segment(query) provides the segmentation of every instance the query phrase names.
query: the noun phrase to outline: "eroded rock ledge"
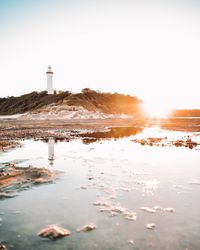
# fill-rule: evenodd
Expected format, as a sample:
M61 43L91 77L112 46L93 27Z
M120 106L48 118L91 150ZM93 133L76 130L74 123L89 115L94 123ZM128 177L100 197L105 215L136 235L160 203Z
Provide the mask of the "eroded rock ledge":
M0 199L11 198L15 196L17 192L30 188L32 185L36 185L53 182L54 180L58 178L61 173L57 171L53 171L49 169L44 168L32 167L18 167L13 163L4 163L0 165Z

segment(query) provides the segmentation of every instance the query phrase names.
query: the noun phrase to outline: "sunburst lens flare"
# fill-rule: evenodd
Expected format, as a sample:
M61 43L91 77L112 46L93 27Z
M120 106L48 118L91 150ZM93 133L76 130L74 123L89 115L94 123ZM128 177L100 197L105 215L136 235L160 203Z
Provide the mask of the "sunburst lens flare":
M170 114L172 110L173 109L164 103L156 102L146 102L145 104L144 102L143 109L144 111L149 117L154 118L161 118L168 117Z

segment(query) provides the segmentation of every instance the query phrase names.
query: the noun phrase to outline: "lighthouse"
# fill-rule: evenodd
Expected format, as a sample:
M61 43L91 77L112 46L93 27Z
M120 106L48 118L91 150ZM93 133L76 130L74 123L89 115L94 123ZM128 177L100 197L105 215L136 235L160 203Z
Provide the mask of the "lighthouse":
M48 66L47 73L46 71L47 79L47 90L48 94L53 94L54 93L53 86L53 72L51 66Z

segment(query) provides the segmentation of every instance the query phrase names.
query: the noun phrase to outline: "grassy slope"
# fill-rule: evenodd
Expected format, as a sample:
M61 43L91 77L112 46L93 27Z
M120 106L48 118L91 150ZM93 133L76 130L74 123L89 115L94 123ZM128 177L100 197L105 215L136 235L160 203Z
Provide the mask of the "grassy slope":
M198 109L189 109L191 110L187 109L181 109L177 110L174 110L171 114L172 117L200 117L200 110Z
M97 110L107 113L122 114L120 113L129 114L135 114L140 112L140 106L142 103L142 101L136 97L121 94L113 93L115 94L107 93L101 93L97 91L94 91L86 89L81 92L82 93L73 94L69 92L64 92L59 94L49 95L44 91L42 92L32 92L18 97L14 97L0 98L0 115L8 115L28 112L46 105L54 103L58 104L65 103L70 106L82 106L87 109L96 111Z

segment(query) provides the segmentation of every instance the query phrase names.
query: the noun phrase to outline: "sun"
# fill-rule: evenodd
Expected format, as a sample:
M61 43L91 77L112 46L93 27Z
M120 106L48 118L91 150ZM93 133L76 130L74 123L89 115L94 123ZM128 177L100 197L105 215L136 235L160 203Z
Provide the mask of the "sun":
M158 118L167 117L170 113L172 109L169 105L166 104L161 102L148 102L144 103L144 112L148 114L150 117L155 118L153 117Z

